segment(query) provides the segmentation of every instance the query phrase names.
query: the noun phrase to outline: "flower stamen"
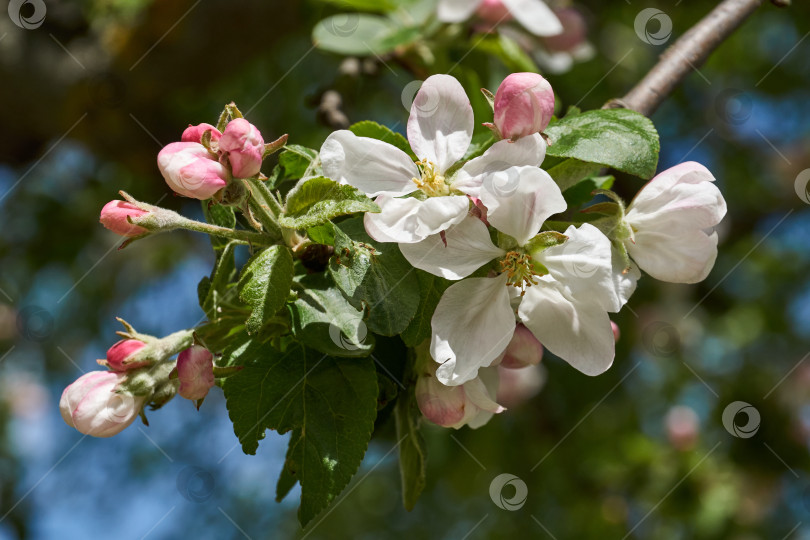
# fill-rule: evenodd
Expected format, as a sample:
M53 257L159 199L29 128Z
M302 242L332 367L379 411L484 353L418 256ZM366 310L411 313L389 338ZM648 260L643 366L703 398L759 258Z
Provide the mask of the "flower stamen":
M539 284L537 279L540 275L535 269L532 261L532 257L528 254L515 251L509 251L500 263L502 271L507 273L508 280L508 284L521 289L525 292L525 288Z
M450 189L445 180L445 176L437 171L436 165L426 159L417 163L421 172L421 178L413 178L412 180L422 192L430 197L439 196L446 196L450 194Z

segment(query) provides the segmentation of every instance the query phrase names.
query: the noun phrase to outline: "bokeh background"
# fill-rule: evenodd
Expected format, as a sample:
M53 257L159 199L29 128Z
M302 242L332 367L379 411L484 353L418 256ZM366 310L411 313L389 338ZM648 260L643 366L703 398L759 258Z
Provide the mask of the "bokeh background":
M90 0L43 0L48 10L40 27L23 30L0 10L0 377L0 538L416 538L810 538L810 247L810 207L804 185L810 166L810 8L803 1L783 10L767 3L652 116L661 136L660 170L688 159L708 165L728 201L729 214L720 227L720 252L714 272L697 286L668 285L644 278L630 305L615 318L622 331L614 367L602 377L588 378L547 354L545 386L537 396L472 432L425 428L430 453L428 488L412 513L402 509L392 426L380 429L360 471L336 505L309 530L301 532L296 522L297 490L279 505L273 499L287 439L270 432L255 457L242 455L217 388L199 411L180 398L111 440L86 438L62 422L57 403L64 386L94 365L114 339L118 315L145 332L163 335L199 322L195 283L209 272L212 256L206 238L186 233L159 236L118 252L119 239L98 225L98 210L122 188L140 199L199 216L199 203L172 196L154 164L159 147L175 140L189 123L213 122L226 101L235 100L269 140L288 132L292 142L317 148L330 131L318 109L324 91L339 90L349 120L373 119L402 132L407 115L402 91L425 74L391 57L354 61L312 47L311 32L322 18L340 11L335 2ZM548 75L562 107L596 108L627 91L652 66L664 48L705 14L714 2L609 2L585 0L576 4L586 18L595 56L562 74ZM475 38L462 35L432 71L451 71L468 86L496 87L510 67L473 46ZM490 482L503 472L515 475L528 486L527 504L517 511L502 510L490 499ZM645 7L658 7L672 20L673 33L657 45L643 41L633 28L637 14ZM761 423L753 435L723 426L723 410L740 400ZM639 179L619 175L616 189L629 198L643 183ZM478 122L486 121L484 99L473 93Z

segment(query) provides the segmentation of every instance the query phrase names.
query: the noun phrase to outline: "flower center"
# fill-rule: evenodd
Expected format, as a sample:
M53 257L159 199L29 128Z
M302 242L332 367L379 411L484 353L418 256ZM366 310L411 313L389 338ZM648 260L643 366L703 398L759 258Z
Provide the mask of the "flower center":
M532 262L532 257L528 254L515 251L509 251L500 263L503 272L506 272L508 277L508 284L518 288L524 289L538 284L537 278L540 274L536 271Z
M436 165L426 159L417 163L421 172L421 178L412 178L413 181L421 191L430 197L441 196L446 196L450 194L450 190L445 180L445 176L437 171Z

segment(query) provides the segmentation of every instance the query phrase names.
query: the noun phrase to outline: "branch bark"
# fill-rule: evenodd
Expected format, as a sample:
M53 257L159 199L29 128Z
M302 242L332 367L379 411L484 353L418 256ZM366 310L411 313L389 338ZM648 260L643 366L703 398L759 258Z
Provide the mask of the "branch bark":
M655 67L632 89L623 98L611 100L604 108L629 108L648 116L654 112L661 103L685 78L691 72L701 66L714 50L734 32L765 0L723 0L718 6L682 36L664 52ZM786 5L782 2L773 1L778 5Z

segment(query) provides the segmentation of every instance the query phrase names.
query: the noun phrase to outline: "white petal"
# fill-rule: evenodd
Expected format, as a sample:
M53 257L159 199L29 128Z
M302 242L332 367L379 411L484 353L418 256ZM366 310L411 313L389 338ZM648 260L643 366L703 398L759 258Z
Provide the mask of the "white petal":
M483 0L440 0L438 6L437 17L439 21L451 23L461 22L468 19L476 10Z
M382 194L404 195L417 190L417 185L411 180L421 176L417 167L406 153L390 144L378 140L365 137L359 137L347 130L340 130L331 134L321 147L320 154L324 175L342 184L349 184L372 197Z
M718 236L715 232L708 236L703 230L683 231L659 231L639 230L635 235L635 243L628 241L624 243L630 255L640 268L656 279L669 282L690 284L699 282L707 277L714 265L717 255Z
M380 213L366 213L364 220L367 233L377 241L388 242L409 243L420 242L432 234L436 234L463 220L467 215L469 207L469 199L463 196L431 197L424 201L414 198L394 198L382 194L374 201L382 208Z
M441 364L436 373L437 377L443 384L454 386L462 384L475 378L480 368L488 366L499 357L510 341L516 325L506 284L506 273L496 278L468 278L449 287L444 293L433 315L431 350L432 358Z
M415 267L448 279L457 280L466 277L485 264L506 253L492 243L486 225L478 218L469 216L460 223L451 227L445 231L444 240L440 234L433 235L420 242L400 245L400 249L407 260Z
M714 184L714 176L703 166L694 162L686 162L666 170L659 174L640 190L628 208L626 221L638 228L655 227L666 230L672 227L705 228L712 227L718 224L726 214L727 209L725 201L720 192Z
M415 154L421 159L427 159L438 167L439 172L443 173L464 156L471 142L474 125L473 111L469 99L460 83L450 75L433 75L426 80L416 95L411 108L407 129L408 139Z
M625 268L625 265L621 255L615 250L613 250L612 262L613 284L612 296L608 311L615 313L619 312L635 291L638 279L642 276L637 265L631 261L629 268Z
M544 221L552 215L565 211L567 205L558 186L545 170L534 167L513 167L504 171L486 176L479 197L488 210L487 218L490 224L499 230L515 238L521 246L538 233Z
M538 133L528 137L523 137L516 141L502 140L495 143L480 156L471 160L464 165L453 180L452 187L474 197L479 197L480 188L486 175L505 170L514 166L532 166L539 167L545 156L547 145Z
M610 241L601 231L592 225L586 223L577 228L571 225L564 233L568 238L567 242L546 249L535 256L549 271L553 278L567 288L574 297L594 303L606 309L614 305L614 293L612 263L612 251Z
M533 34L540 36L549 36L559 34L563 32L563 26L555 14L545 3L540 0L503 0L503 3L518 22Z
M503 412L506 409L493 400L497 393L499 381L498 372L497 367L489 367L479 370L479 376L475 379L464 384L463 388L468 401L475 405L472 409L475 411L470 418L465 419L466 425L472 429L476 429L483 426L491 419L493 415Z
M583 373L593 376L603 373L611 366L615 354L613 333L609 318L605 310L596 304L587 301L575 302L560 290L550 278L546 277L539 285L528 288L519 309L520 319L535 335L549 351L561 358Z

